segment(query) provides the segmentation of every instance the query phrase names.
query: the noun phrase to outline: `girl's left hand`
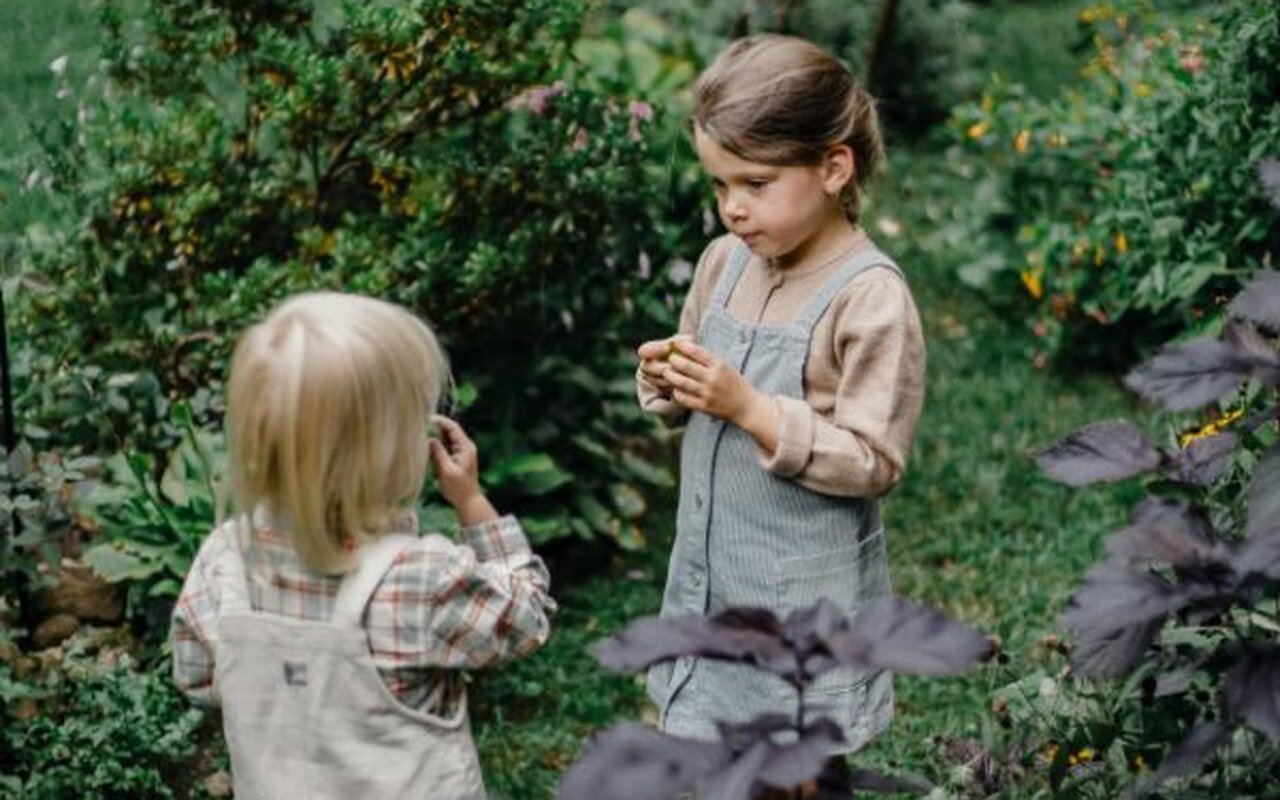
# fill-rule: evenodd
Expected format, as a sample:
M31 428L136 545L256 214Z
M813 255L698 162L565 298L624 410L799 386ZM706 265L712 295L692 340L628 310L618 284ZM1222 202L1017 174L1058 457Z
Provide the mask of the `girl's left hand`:
M686 408L736 423L745 415L761 394L736 370L710 351L692 342L681 342L678 351L670 356L666 378L672 389L672 398Z
M699 411L734 424L748 433L767 455L776 452L781 421L778 407L773 397L755 388L745 377L710 351L692 342L680 342L678 351L670 357L666 378L672 389L672 398L681 405L693 411Z

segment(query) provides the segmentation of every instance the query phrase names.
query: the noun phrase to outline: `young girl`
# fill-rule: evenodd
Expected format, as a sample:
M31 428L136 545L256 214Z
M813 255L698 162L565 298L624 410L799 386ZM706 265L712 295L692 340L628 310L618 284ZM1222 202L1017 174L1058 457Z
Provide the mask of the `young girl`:
M243 335L233 355L228 390L229 463L237 516L216 528L201 547L174 611L171 633L175 681L192 699L221 705L236 795L240 800L437 798L459 800L484 795L459 669L485 667L527 653L545 641L552 607L546 571L513 517L500 517L478 487L476 447L457 423L433 413L449 375L444 356L428 326L398 306L362 296L321 293L289 299ZM413 509L429 464L462 526L462 545L438 535L419 537ZM438 437L427 437L434 420Z
M828 597L848 613L889 590L885 542L876 502L901 476L922 403L925 354L919 318L903 274L858 225L860 188L883 158L874 104L840 63L817 47L800 39L769 35L737 40L696 81L693 132L695 148L715 190L720 218L729 232L705 249L683 308L677 335L639 346L638 394L643 407L673 422L685 419L677 527L662 614L710 614L732 605L766 606L784 613ZM796 697L785 683L742 666L686 658L651 670L648 686L665 731L700 738L716 737L715 721L741 722L765 711L795 714ZM828 716L842 726L850 752L886 727L892 715L891 675L847 669L828 674L805 696L806 717Z

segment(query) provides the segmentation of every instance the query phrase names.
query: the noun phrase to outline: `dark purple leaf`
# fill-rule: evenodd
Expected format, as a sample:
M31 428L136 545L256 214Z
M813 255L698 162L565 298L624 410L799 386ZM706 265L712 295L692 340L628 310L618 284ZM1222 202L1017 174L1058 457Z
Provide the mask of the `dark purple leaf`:
M1037 464L1049 477L1072 486L1084 486L1098 481L1117 480L1155 469L1160 464L1160 453L1137 427L1125 422L1114 421L1091 424L1071 434L1038 456Z
M850 621L847 615L828 598L823 597L814 605L791 612L783 623L784 636L790 643L803 668L804 676L811 680L839 665L831 655L830 640L835 634L849 629Z
M1174 457L1170 459L1163 470L1168 477L1179 482L1200 486L1208 486L1218 479L1225 471L1238 444L1238 437L1232 432L1218 434L1195 440L1186 447L1178 451Z
M768 758L772 745L768 742L762 741L740 754L721 769L699 781L695 797L707 800L749 800L756 792L762 766Z
M731 755L727 746L718 742L710 743L666 735L640 724L623 724L599 735L584 748L583 754L565 775L558 792L558 800L668 800L692 789L704 778L722 768L729 762Z
M1276 520L1269 530L1256 533L1245 540L1233 557L1232 564L1236 573L1243 577L1254 575L1273 581L1280 581L1280 520Z
M1256 469L1249 492L1248 519L1246 535L1252 537L1265 529L1274 527L1280 520L1280 445L1274 445L1264 452Z
M746 722L741 723L715 722L720 740L726 743L733 753L743 753L760 741L773 739L779 732L794 732L794 716L780 713L763 713Z
M1273 330L1280 330L1280 272L1272 270L1259 270L1230 304L1229 311L1235 316L1250 320Z
M1280 741L1280 647L1270 646L1245 652L1226 674L1223 683L1226 708L1233 714L1244 719L1249 726L1265 734L1274 741Z
M1071 656L1072 670L1082 677L1101 679L1114 679L1123 677L1130 673L1142 658L1163 624L1163 617L1148 622L1102 631L1092 630L1080 633Z
M761 784L776 789L790 789L819 776L826 763L845 741L842 731L834 722L824 719L816 721L795 743L774 746L760 765L758 777Z
M853 789L882 794L902 793L922 795L932 791L933 785L921 778L912 776L891 776L865 769L856 769L852 772L850 782Z
M1254 361L1230 342L1201 338L1163 348L1159 353L1132 372L1126 378L1126 384L1145 398L1174 411L1192 410L1217 400L1240 385L1249 375L1254 366Z
M618 672L633 672L663 661L686 656L692 656L752 664L787 677L795 671L794 656L780 638L781 625L775 616L765 609L738 608L727 611L713 617L688 616L663 618L649 617L638 620L616 635L594 645L595 656L605 667Z
M960 673L990 654L991 644L980 632L968 625L954 621L936 609L916 605L895 597L882 597L871 601L856 614L848 631L836 633L831 640L832 653L841 664L885 669L906 674L927 675L950 675Z
M1229 741L1231 729L1217 721L1200 722L1183 741L1173 747L1161 763L1153 777L1140 786L1137 793L1141 795L1149 793L1167 781L1194 772L1215 749Z
M1213 541L1211 528L1208 522L1185 502L1164 498L1149 497L1138 507L1133 524L1108 538L1106 546L1111 557L1128 566L1143 566L1153 564L1168 564L1176 566L1195 566L1208 563L1225 564L1230 556L1228 549Z
M1062 617L1063 624L1078 633L1092 637L1146 623L1159 620L1183 605L1186 601L1182 593L1160 576L1146 571L1132 571L1111 563L1107 562L1094 567L1086 578L1085 584L1076 591Z
M1267 197L1275 208L1280 209L1280 160L1272 159L1263 159L1258 166L1258 175Z
M1254 363L1255 367L1280 366L1280 351L1252 325L1233 319L1227 324L1224 334L1224 341L1233 346L1243 356Z

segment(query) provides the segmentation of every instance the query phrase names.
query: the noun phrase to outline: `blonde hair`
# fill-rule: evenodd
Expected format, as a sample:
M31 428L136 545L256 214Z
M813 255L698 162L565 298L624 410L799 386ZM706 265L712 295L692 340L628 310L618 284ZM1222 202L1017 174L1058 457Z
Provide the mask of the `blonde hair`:
M854 155L854 177L844 188L840 199L850 221L858 220L863 186L885 159L875 102L844 65L815 44L795 37L767 34L741 38L730 45L701 73L695 84L692 123L720 146L744 160L780 166L817 166L833 146L847 145Z
M227 398L230 478L235 509L250 518L259 508L286 531L303 565L323 575L344 572L350 568L347 545L384 534L391 521L418 497L428 468L428 424L450 380L445 356L429 326L402 307L368 297L334 293L308 293L287 300L242 335L232 357Z

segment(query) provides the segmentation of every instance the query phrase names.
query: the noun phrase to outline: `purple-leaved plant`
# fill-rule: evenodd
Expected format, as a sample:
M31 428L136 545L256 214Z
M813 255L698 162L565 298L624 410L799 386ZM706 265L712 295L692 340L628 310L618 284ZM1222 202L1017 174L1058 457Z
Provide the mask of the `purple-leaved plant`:
M668 735L639 724L623 724L595 737L561 783L559 800L667 800L692 794L701 800L760 800L791 797L812 800L847 800L855 789L879 792L924 792L930 788L926 781L848 769L842 759L830 755L844 740L838 725L827 719L806 720L804 692L820 676L836 667L862 667L919 675L956 675L991 654L991 642L972 627L952 620L939 611L891 596L872 601L850 618L826 599L781 618L766 608L734 607L708 617L643 618L595 646L595 655L604 666L617 672L636 672L657 663L688 656L746 664L774 674L796 689L796 715L765 714L741 725L719 724L719 741L707 742Z
M1135 510L1130 524L1108 538L1106 558L1092 569L1069 603L1062 622L1077 635L1072 657L1072 672L1086 678L1116 679L1129 675L1145 660L1158 658L1164 674L1157 681L1172 694L1186 692L1193 672L1208 674L1218 687L1217 711L1192 721L1184 739L1170 750L1152 776L1136 788L1141 795L1172 778L1193 773L1242 725L1280 743L1280 614L1280 445L1272 441L1255 462L1243 518L1211 514L1206 492L1231 466L1233 457L1245 442L1262 443L1261 434L1280 417L1280 348L1280 272L1261 270L1228 306L1230 319L1221 338L1200 338L1167 346L1128 375L1126 384L1146 399L1172 411L1192 411L1237 394L1249 383L1254 387L1252 413L1225 415L1174 450L1159 449L1139 428L1126 422L1098 422L1076 431L1040 455L1037 463L1048 476L1075 487L1153 472L1170 492L1146 497ZM1227 634L1201 646L1159 648L1160 632L1175 619L1221 627ZM1280 162L1267 161L1258 170L1270 199L1280 209Z

